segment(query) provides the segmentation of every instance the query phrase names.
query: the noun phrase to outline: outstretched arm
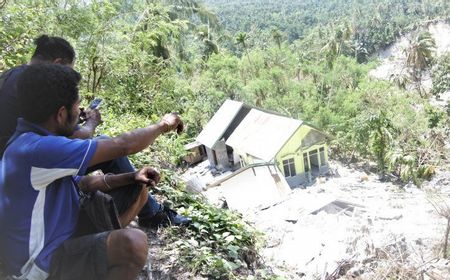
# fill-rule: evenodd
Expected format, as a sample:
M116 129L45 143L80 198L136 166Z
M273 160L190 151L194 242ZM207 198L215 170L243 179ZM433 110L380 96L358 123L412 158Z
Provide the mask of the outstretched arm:
M140 128L113 138L107 139L98 139L96 151L88 166L92 166L102 162L136 153L144 149L153 143L158 136L175 129L179 134L183 128L183 123L177 114L172 113L164 116L162 120L157 124L153 124L145 128Z

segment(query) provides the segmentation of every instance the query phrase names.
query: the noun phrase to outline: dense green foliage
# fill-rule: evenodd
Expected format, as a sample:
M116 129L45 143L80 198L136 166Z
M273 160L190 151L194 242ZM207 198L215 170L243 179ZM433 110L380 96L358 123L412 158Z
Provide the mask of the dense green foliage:
M447 54L437 59L435 66L432 72L433 86L432 93L437 94L442 93L449 90L450 88L450 54L447 53Z
M151 147L131 157L136 166L151 165L167 170L162 193L173 202L175 207L194 218L194 225L186 231L172 228L173 249L183 253L176 264L191 271L213 278L229 279L250 274L257 261L255 233L236 214L207 205L200 199L186 194L170 170L174 170L185 152L182 146L194 138L226 98L231 98L306 121L322 129L332 136L331 156L345 160L370 160L376 162L380 173L394 175L406 182L413 181L417 183L433 174L435 168L447 159L444 150L448 129L450 110L431 106L422 91L406 90L390 82L375 80L367 73L377 65L368 56L394 41L399 34L418 28L424 22L450 14L449 1L414 0L392 1L357 0L257 1L233 1L207 0L207 4L214 8L225 25L221 26L216 15L195 0L145 1L122 1L28 0L24 1L8 1L0 10L0 70L27 62L33 47L32 40L42 33L63 36L75 46L77 53L76 68L84 77L80 89L86 102L98 96L103 98L102 111L103 124L97 132L111 136L157 121L165 112L179 111L187 125L187 132L181 136L169 135L162 137ZM434 44L422 33L418 32L415 48L406 50L415 79L420 79L422 67L431 68L434 81L433 94L439 94L449 89L449 56L435 57L431 49Z
M205 0L206 4L216 11L222 23L231 33L246 32L254 34L252 44L263 46L273 37L272 30L280 30L290 42L308 37L313 32L318 32L318 40L326 40L333 36L338 39L345 37L348 31L348 40L355 51L372 53L377 50L392 43L399 34L414 29L418 21L448 16L450 5L448 1L420 0L385 0L381 1L375 0L298 0L294 1L272 0Z
M178 191L171 186L165 185L162 190L167 196L171 198L173 203L184 206L178 209L184 214L193 218L193 225L185 231L178 228L171 228L172 233L171 244L168 249L169 253L175 249L181 251L181 258L178 260L181 265L192 267L194 273L198 273L209 276L216 279L226 279L233 278L236 274L248 274L249 269L256 269L258 265L258 253L255 247L257 241L257 237L251 227L242 221L240 215L226 210L219 210L214 206L206 204L201 196L186 196L186 194ZM263 279L260 276L256 279ZM182 239L178 238L183 235Z

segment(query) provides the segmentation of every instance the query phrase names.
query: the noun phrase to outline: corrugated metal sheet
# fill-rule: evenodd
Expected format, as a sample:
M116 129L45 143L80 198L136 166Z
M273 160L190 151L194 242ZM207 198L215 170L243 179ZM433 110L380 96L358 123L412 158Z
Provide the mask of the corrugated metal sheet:
M226 144L241 153L246 153L254 157L256 157L268 162L272 160L277 153L300 126L302 121L263 112L253 108L231 135L226 142Z
M236 115L238 114L242 107L244 103L231 100L226 100L219 109L216 113L207 124L200 134L197 136L196 140L204 145L212 150L216 142L222 137L226 130L232 122Z

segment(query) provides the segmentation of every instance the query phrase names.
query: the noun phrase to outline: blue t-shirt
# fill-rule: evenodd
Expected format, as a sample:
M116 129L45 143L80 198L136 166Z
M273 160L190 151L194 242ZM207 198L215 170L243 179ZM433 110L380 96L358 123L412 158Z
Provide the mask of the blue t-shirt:
M72 177L84 174L92 157L95 153L97 142L93 140L72 140L65 137L52 135L43 128L19 118L16 131L4 154L0 172L0 213L4 213L0 220L0 259L3 263L9 275L22 276L26 279L46 279L49 271L52 254L62 243L73 235L77 221L79 208L79 196Z
M22 65L11 69L5 72L0 79L4 79L2 84L0 87L0 158L4 151L5 146L8 140L12 135L15 131L17 122L17 118L21 116L19 110L17 90L17 86L16 86L18 78L22 72L26 69L27 65Z

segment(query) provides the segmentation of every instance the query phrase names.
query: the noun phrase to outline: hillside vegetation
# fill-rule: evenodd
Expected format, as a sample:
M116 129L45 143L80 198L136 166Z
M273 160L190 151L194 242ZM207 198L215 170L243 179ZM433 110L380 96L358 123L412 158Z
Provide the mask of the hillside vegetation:
M277 0L273 1L267 0L240 1L206 0L205 3L217 12L222 24L232 33L243 32L262 32L264 36L270 36L270 32L277 31L282 32L290 42L307 37L313 32L321 32L326 37L338 27L343 26L344 30L353 34L343 34L357 43L359 48L370 54L392 43L398 35L414 28L422 21L446 16L449 8L447 1L407 1L385 0L381 1L359 0L348 1L342 0L308 0L286 1ZM265 43L261 38L254 38L259 43Z
M173 267L210 278L227 279L252 275L260 279L271 273L258 271L257 239L254 231L239 219L238 215L211 207L186 194L170 170L176 170L184 151L183 146L194 138L226 98L235 99L312 123L332 135L332 156L347 161L376 161L378 172L400 180L420 184L448 161L445 150L449 132L449 108L434 107L429 104L428 97L448 90L450 83L448 76L449 54L437 58L433 51L433 41L419 28L425 21L444 18L450 14L450 1L412 0L375 0L235 1L208 0L205 4L193 0L105 1L46 0L20 1L5 0L0 2L0 71L28 61L33 46L32 40L42 33L62 36L73 44L77 52L76 68L84 76L80 89L86 103L96 97L103 97L105 105L102 109L104 123L98 132L110 136L157 121L165 112L179 111L187 124L187 132L180 137L172 136L162 138L150 148L132 157L136 166L150 164L166 170L166 179L161 194L170 199L181 212L194 217L194 226L183 232L174 232L169 239L182 236L184 241L173 244L173 250L186 255L172 262ZM377 65L370 55L392 43L399 35L410 31L418 33L410 49L404 50L409 62L406 76L393 78L391 82L371 79L367 73ZM419 82L423 69L431 69L436 82L431 92L423 92L420 88L405 90L403 79Z

